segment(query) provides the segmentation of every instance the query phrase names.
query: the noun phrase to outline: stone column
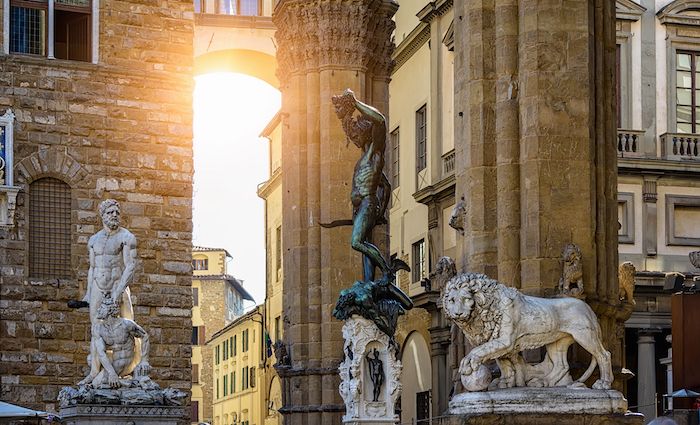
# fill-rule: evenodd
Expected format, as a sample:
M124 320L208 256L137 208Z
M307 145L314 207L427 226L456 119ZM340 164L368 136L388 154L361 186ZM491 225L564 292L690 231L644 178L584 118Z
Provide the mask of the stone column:
M284 305L284 332L292 365L281 370L284 423L293 425L339 423L344 407L338 391L340 381L337 368L343 356L342 323L332 318L331 313L341 288L350 286L362 273L361 257L350 248L350 227L322 229L318 223L351 218L350 188L354 165L361 152L353 145L347 146L345 137L331 101L331 96L341 94L347 88L352 89L360 100L375 106L386 114L388 107L388 83L393 45L390 36L395 24L391 19L398 5L391 0L282 0L277 4L273 17L276 27L277 57L282 96L282 179L284 212L283 217ZM375 241L385 243L387 236L385 229L376 229Z
M566 244L573 243L582 249L585 296L600 319L606 345L613 351L619 350L615 333L617 318L617 190L616 127L614 97L615 77L615 4L607 0L586 0L563 2L488 0L455 0L455 84L456 198L463 196L466 202L465 237L460 245L463 268L501 279L531 295L547 295L553 292L561 275L560 255Z
M657 417L656 388L655 340L653 332L643 330L639 332L638 341L638 365L636 373L637 375L637 398L638 412L644 414L645 420L645 424Z

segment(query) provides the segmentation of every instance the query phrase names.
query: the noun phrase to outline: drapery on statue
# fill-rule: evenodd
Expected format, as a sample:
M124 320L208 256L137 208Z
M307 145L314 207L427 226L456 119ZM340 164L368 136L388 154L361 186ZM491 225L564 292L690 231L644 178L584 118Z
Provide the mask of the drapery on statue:
M397 270L410 270L407 264L401 260L396 259L392 262L388 262L371 239L372 231L375 225L387 222L385 216L391 194L391 186L383 170L385 162L384 157L387 127L385 118L377 109L358 100L349 88L343 94L332 98L336 113L341 122L347 139L362 150L361 158L356 163L353 176L351 198L353 206L353 220L337 220L331 223L320 225L327 228L352 224L351 247L363 255L363 280L354 283L353 287L342 291L333 315L340 320L348 319L352 314L359 314L375 322L379 328L390 336L394 334L397 317L413 305L409 297L393 284ZM375 271L378 267L383 275L375 282ZM359 111L359 116L355 119L354 112Z

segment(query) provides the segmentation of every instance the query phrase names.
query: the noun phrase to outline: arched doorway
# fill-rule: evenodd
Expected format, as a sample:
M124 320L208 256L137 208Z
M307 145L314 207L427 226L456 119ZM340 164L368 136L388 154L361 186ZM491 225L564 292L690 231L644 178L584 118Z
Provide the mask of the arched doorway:
M404 342L401 359L403 367L401 378L402 387L401 404L401 423L414 423L418 425L427 425L430 417L430 394L432 378L431 361L428 345L421 333L413 331Z

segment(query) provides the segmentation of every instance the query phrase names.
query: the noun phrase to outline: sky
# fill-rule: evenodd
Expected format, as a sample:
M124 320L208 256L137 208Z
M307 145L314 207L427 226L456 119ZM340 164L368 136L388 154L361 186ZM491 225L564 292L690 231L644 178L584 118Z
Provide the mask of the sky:
M226 249L232 256L227 265L227 272L243 281L243 286L253 297L258 305L264 301L265 291L265 248L264 203L256 194L257 186L269 178L269 144L267 140L258 136L280 107L281 99L279 91L263 81L246 75L231 73L212 73L195 77L194 104L194 157L193 244L200 246Z

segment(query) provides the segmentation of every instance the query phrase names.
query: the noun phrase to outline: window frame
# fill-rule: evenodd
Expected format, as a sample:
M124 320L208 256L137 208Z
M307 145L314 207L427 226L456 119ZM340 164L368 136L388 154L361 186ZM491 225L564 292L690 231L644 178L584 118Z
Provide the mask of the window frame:
M236 13L222 13L221 9L221 0L215 0L214 9L214 13L218 15L233 16L263 16L263 0L257 0L257 7L258 13L254 15L248 15L250 14L242 15L241 12L241 0L233 0L235 3ZM206 10L206 6L205 2L200 2L204 9ZM205 12L200 11L199 13L207 13Z
M391 173L391 188L392 190L396 189L400 187L400 128L398 125L390 134L390 145L392 166Z
M412 283L420 282L425 276L426 268L425 261L426 263L426 247L425 238L421 238L412 244L411 248L412 276ZM417 254L417 248L419 248L420 256L420 262L418 261Z
M672 87L673 111L673 133L681 133L678 128L678 114L677 109L679 105L686 106L690 106L691 110L691 132L682 134L696 134L700 133L700 123L697 122L699 117L696 109L700 109L700 101L698 103L696 91L700 91L700 87L698 87L697 75L700 71L697 66L697 60L700 60L700 51L683 48L675 48L673 54L674 67L673 72L674 83ZM678 89L687 89L683 87L678 87L678 56L683 54L690 55L691 92L690 105L680 104L678 101L678 97L677 93Z
M78 62L98 64L99 54L99 15L100 0L88 0L89 4L85 6L80 6L61 4L54 0L45 0L45 4L42 0L3 0L3 34L8 35L3 40L3 53L7 55L14 55L32 57L43 57L49 59L56 59L55 54L56 11L62 11L84 13L88 15L87 41L87 53L88 59L85 61L69 59L59 59ZM46 51L42 54L35 54L10 51L11 7L22 7L35 9L46 10L45 36L44 41Z
M424 104L415 111L415 131L416 169L416 173L419 173L427 168L427 104Z
M72 265L73 249L72 239L74 231L74 226L71 211L73 211L73 202L74 196L73 189L67 182L60 178L49 176L45 176L36 179L29 184L28 195L28 224L26 242L28 256L27 267L27 277L39 280L54 279L72 279L75 277ZM67 224L67 228L68 236L67 253L64 259L67 263L67 270L56 270L55 268L50 271L38 270L44 268L33 262L42 260L37 260L36 251L43 251L42 247L42 240L37 241L34 233L38 233L38 224L35 212L41 210L43 215L49 210L55 212L55 208L49 208L45 205L40 203L41 207L36 207L36 201L39 199L49 202L42 196L34 200L35 193L42 189L39 185L43 182L54 184L53 181L59 182L63 189L67 189L68 203L68 213L67 217L63 217L60 224ZM58 219L43 216L39 219L41 224L45 221L56 223ZM56 240L50 239L43 242L46 244ZM55 245L49 249L55 250ZM54 228L51 233L56 233ZM57 275L65 272L65 275ZM40 245L35 248L35 244Z

